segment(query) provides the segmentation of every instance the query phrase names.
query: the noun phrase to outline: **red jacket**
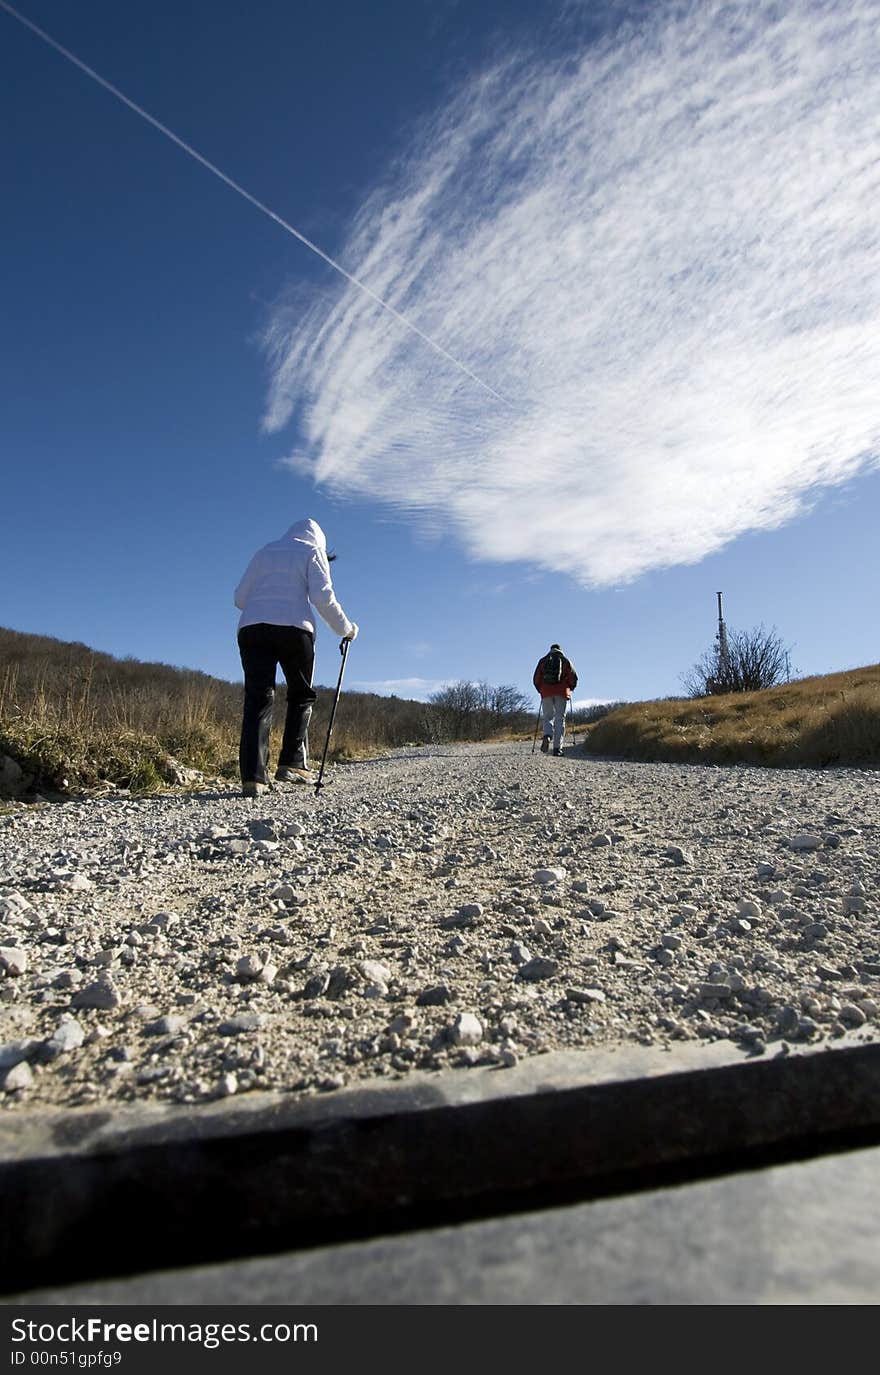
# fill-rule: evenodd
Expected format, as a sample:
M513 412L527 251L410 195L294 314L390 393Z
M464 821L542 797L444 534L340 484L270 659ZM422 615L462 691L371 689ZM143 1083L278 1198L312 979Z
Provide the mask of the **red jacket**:
M547 683L543 681L542 676L543 665L549 654L542 657L538 662L533 677L534 685L541 695L542 699L546 697L563 696L570 700L572 690L577 687L578 676L570 661L563 654L563 669L561 682L555 683Z

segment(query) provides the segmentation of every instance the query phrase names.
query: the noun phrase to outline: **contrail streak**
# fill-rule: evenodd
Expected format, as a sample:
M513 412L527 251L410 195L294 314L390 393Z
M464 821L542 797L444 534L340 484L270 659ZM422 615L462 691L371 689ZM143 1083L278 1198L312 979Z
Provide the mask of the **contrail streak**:
M494 398L509 405L506 399L475 373L360 280L288 222L259 200L167 127L42 29L4 0L0 0L0 7L125 105L151 125L247 201L309 249L350 283L366 295Z

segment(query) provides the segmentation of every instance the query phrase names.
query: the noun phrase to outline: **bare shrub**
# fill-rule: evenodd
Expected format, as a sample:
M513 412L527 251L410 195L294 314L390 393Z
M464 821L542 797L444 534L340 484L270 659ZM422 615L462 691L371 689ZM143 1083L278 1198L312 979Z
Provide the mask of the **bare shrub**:
M729 631L724 648L717 639L711 650L706 651L688 673L682 676L683 686L690 697L700 697L759 691L775 686L789 678L789 652L774 628L770 630L760 626L749 631Z
M472 740L483 739L504 731L527 731L531 718L529 702L518 689L511 685L493 686L484 682L460 681L449 685L429 696L433 719L433 738L437 740Z

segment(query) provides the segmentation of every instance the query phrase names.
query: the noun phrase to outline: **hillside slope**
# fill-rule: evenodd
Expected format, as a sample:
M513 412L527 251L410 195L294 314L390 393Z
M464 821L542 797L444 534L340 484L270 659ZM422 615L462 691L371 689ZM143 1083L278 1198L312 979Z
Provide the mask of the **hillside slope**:
M0 628L0 755L10 757L35 788L62 791L106 782L144 792L180 778L181 771L168 765L169 756L185 767L218 777L236 777L243 686L194 670L112 656L80 643ZM422 738L425 728L425 704L416 701L348 691L334 727L333 750L336 757L352 756ZM323 746L334 689L318 686L310 733L313 751ZM287 691L280 673L274 727L282 724Z
M648 761L757 764L777 767L832 766L880 767L880 664L789 682L761 692L689 699L670 699L624 704L587 729L584 748L590 754Z

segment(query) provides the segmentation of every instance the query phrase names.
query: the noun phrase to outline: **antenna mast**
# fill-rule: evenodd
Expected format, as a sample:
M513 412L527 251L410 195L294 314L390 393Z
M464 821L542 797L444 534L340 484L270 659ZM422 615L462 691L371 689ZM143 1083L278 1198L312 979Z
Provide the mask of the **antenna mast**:
M729 653L726 628L723 617L722 602L722 592L717 592L718 604L718 631L717 636L719 669L722 675L726 675L729 665Z

